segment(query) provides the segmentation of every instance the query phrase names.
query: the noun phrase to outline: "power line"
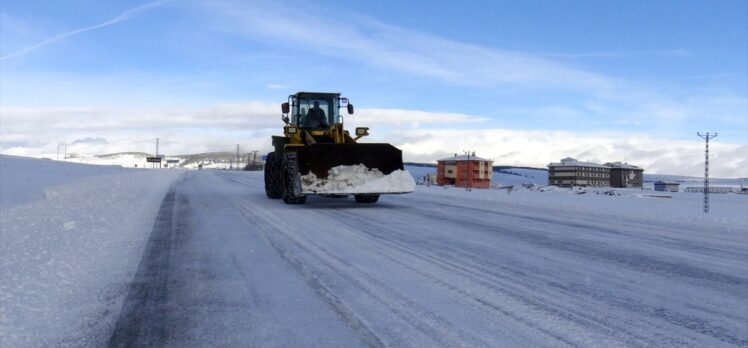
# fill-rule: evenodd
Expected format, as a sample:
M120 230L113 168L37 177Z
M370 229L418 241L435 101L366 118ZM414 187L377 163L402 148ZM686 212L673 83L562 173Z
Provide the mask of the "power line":
M702 134L699 132L697 132L697 135L705 140L705 158L704 181L704 213L709 213L709 140L717 137L717 133L711 134L708 131L706 134Z

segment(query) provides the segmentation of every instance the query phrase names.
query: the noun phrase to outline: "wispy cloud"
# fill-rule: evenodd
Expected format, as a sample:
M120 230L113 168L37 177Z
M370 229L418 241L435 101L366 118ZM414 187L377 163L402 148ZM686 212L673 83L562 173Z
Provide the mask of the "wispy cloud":
M551 58L616 58L639 57L688 57L692 55L690 51L681 49L670 49L666 50L634 51L604 51L580 53L561 53L541 54L541 56Z
M285 84L276 83L266 84L266 88L273 90L277 90L284 89L288 88L289 86Z
M59 34L43 40L33 45L24 48L15 52L0 57L0 60L4 60L20 56L39 49L43 47L75 35L112 25L125 21L155 8L163 5L171 0L158 0L129 9L111 19L101 23L85 27Z
M315 54L336 56L355 61L374 67L441 79L457 84L479 86L508 84L536 88L571 88L594 92L609 90L616 86L616 82L609 77L570 67L551 60L519 52L491 48L454 41L393 26L372 18L358 15L342 16L334 21L328 20L327 13L318 13L313 9L306 8L302 10L277 4L262 5L239 2L210 2L197 5L201 14L217 29L254 40L272 42L276 44L309 51Z
M378 69L404 73L460 87L479 87L489 95L496 94L556 93L568 100L575 99L578 109L588 112L581 103L595 103L610 112L606 113L594 113L595 120L613 125L622 122L636 122L671 128L693 122L705 112L712 112L716 121L733 120L745 115L748 99L743 96L725 104L709 103L711 109L704 107L702 101L716 95L697 90L690 95L681 91L669 91L650 82L637 82L585 69L572 64L563 58L649 56L686 57L692 55L690 51L679 48L647 51L611 51L576 54L531 54L461 42L391 25L370 17L347 13L330 22L327 15L310 8L299 9L274 3L269 4L226 1L216 1L197 5L201 14L215 29L250 40L316 55L325 55Z
M365 125L388 125L398 127L408 127L417 128L423 125L427 125L442 124L446 125L463 124L473 124L488 121L486 117L457 113L435 112L429 112L416 110L396 109L365 108L356 111L354 119L356 124Z
M124 130L133 131L148 129L248 129L279 128L281 124L280 111L280 104L275 102L246 102L244 103L226 103L202 107L158 107L126 108L84 107L11 107L1 106L3 126L2 134L43 132L48 131L64 134L69 131L87 131L91 132ZM467 123L482 122L487 118L457 113L442 113L400 109L362 108L356 110L355 121L362 124L373 125L418 127L425 125Z

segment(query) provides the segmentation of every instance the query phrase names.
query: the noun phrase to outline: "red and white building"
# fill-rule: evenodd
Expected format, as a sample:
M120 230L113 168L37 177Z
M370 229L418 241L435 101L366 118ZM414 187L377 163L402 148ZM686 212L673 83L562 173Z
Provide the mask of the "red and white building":
M492 161L472 155L464 155L456 156L438 160L437 171L437 184L442 186L445 185L453 185L457 187L489 188L493 172Z

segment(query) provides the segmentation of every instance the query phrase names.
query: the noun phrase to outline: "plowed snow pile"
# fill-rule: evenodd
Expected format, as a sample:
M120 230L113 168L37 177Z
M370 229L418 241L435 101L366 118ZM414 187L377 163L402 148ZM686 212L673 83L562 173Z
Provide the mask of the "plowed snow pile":
M404 170L397 170L387 175L376 169L370 169L360 164L351 166L343 165L335 167L329 170L327 179L317 177L314 173L310 173L301 177L302 189L303 192L325 193L400 193L411 192L415 190L415 182L410 173Z

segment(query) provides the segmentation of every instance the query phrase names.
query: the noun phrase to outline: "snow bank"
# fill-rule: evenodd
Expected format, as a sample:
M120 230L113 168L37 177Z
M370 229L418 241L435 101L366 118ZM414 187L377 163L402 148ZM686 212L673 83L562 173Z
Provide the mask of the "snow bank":
M361 164L351 166L342 165L333 168L329 170L327 179L319 178L313 173L310 173L301 177L302 191L306 193L401 193L411 192L415 190L415 182L411 174L404 170L397 170L385 176L379 169L370 169Z
M54 185L65 183L91 176L118 173L125 171L121 166L95 166L64 162L5 155L0 155L0 207L8 207L40 200L46 197L45 189Z
M168 188L182 171L119 169L16 157L4 156L2 160L2 189L4 206L0 206L0 343L2 347L100 346L105 344L127 292L129 282L134 276L161 202ZM36 197L38 192L45 192L43 197Z

